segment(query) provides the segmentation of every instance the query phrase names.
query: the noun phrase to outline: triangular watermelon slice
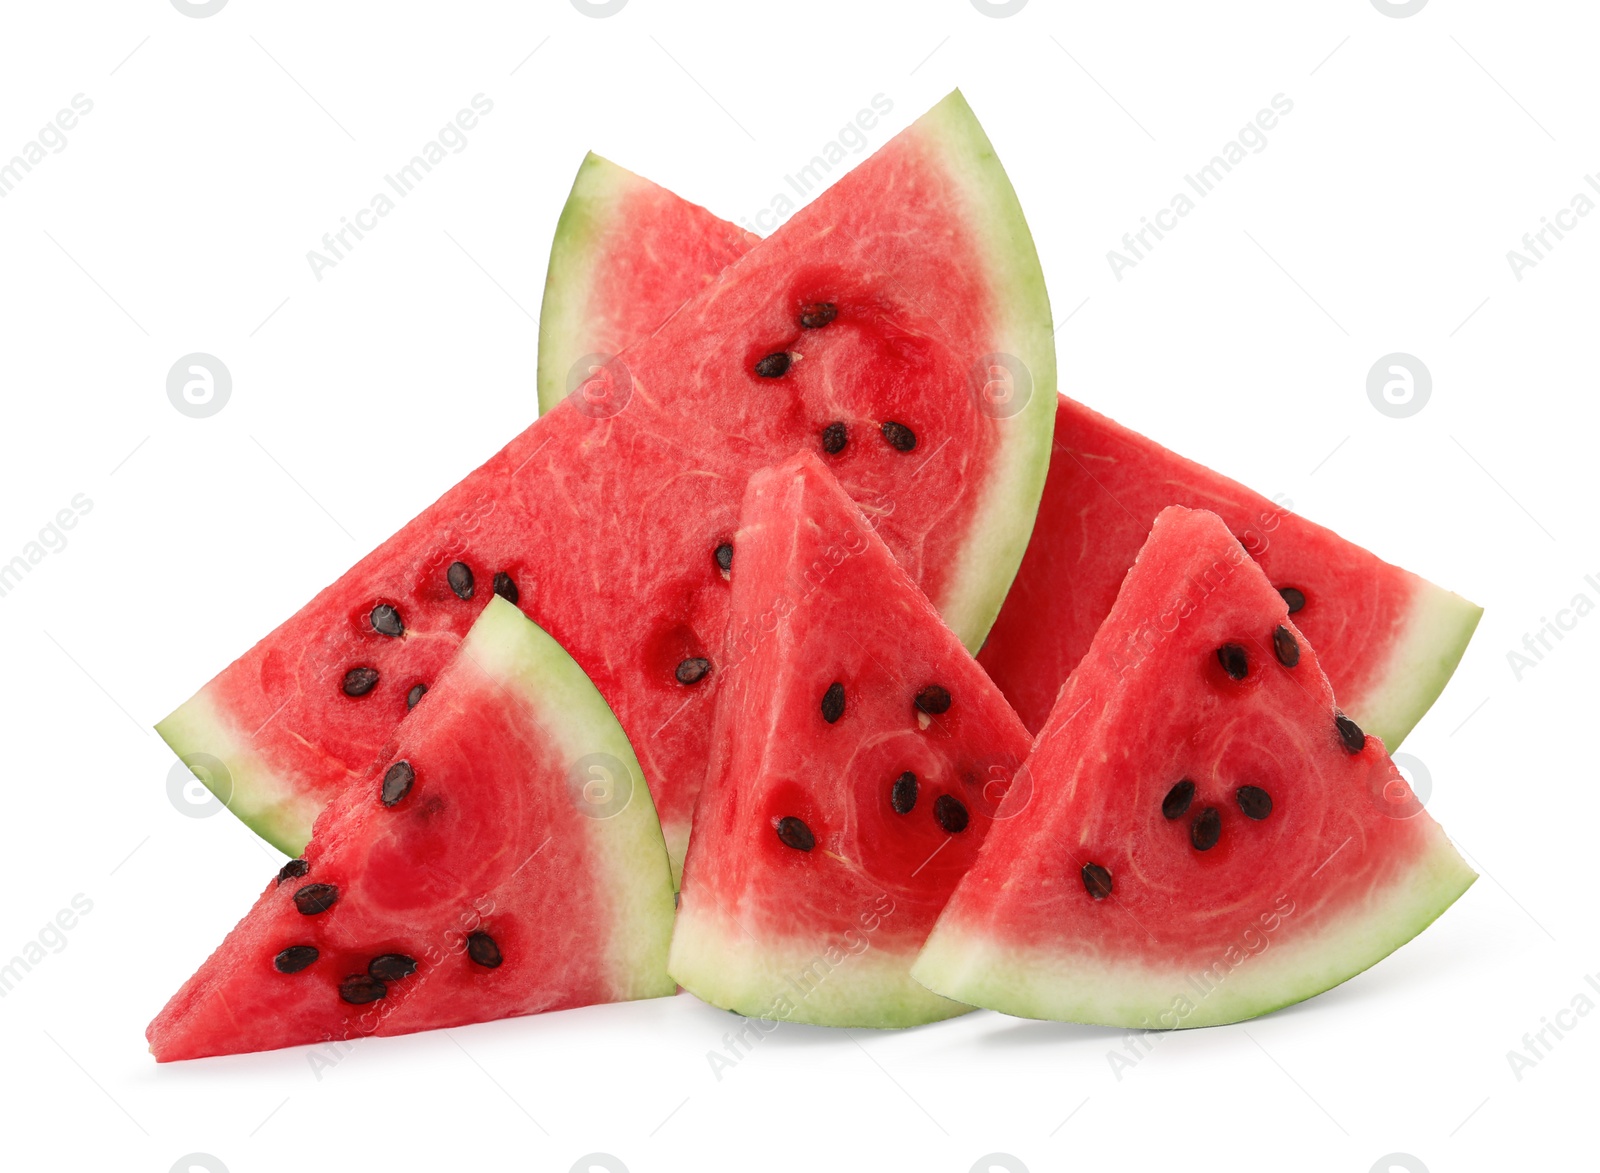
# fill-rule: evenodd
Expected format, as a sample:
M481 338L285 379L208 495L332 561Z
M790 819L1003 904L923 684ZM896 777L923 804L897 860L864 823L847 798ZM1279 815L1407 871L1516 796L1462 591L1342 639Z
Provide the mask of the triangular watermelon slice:
M1063 396L1058 411L1050 470L1033 538L1005 605L978 658L1033 731L1043 726L1062 684L1083 657L1116 598L1121 579L1150 532L1150 521L1168 504L1216 512L1282 593L1298 627L1320 651L1320 663L1349 715L1392 748L1398 746L1448 683L1479 621L1481 608L1295 514L1237 482L1195 463Z
M1041 727L1061 686L1088 647L1158 512L1172 504L1219 513L1295 606L1295 621L1324 652L1322 665L1351 716L1394 748L1423 716L1448 682L1476 626L1482 609L1306 520L1239 483L1183 457L1062 395L1058 400L1050 469L1028 551L979 659L1031 730ZM567 367L581 357L653 332L673 308L699 290L710 264L741 245L739 228L597 157L590 157L565 214L585 229L567 236L547 279L546 307L582 305L585 312L554 314L540 334L540 406L547 411L560 402Z
M822 454L851 495L876 511L878 531L969 647L977 648L999 608L1027 541L1047 465L1055 381L1050 315L1036 254L1010 183L965 101L954 93L842 179L674 315L661 330L595 370L580 393L536 423L257 645L157 728L181 756L204 753L221 761L232 784L231 809L291 855L303 845L316 812L365 768L409 708L434 681L487 597L505 594L566 647L611 703L643 764L674 858L681 860L721 675L714 653L727 619L726 547L749 474L804 449ZM995 410L980 376L995 353L1013 356L1031 373L1033 392L1019 411Z
M969 1008L930 994L908 977L909 966L955 883L973 859L1030 740L1026 729L817 456L807 453L751 478L733 547L732 608L707 780L696 812L668 969L683 986L714 1005L752 1016L839 1026L898 1027L948 1017Z
M303 859L286 864L249 913L151 1024L146 1034L156 1059L165 1061L410 1032L596 1003L670 995L676 989L664 970L675 900L665 846L638 763L605 701L569 656L512 605L496 598L483 611L454 658L374 768L323 813Z
M1312 996L1362 971L1415 936L1457 899L1476 878L1411 792L1381 744L1339 711L1319 661L1278 592L1216 514L1172 507L1162 512L1092 646L1067 682L980 855L948 904L912 973L944 996L1017 1015L1135 1028L1191 1027L1239 1021Z

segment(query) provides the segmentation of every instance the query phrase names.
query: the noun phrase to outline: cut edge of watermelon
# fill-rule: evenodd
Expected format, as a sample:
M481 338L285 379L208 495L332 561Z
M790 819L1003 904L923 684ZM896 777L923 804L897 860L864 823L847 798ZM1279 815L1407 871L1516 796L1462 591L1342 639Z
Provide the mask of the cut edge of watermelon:
M577 764L596 755L609 760L595 764L602 774L568 778L574 788L591 779L613 787L621 780L607 776L616 762L627 772L628 798L621 809L603 819L593 818L587 846L596 856L595 874L609 877L607 886L614 908L610 973L639 977L639 991L619 994L622 999L666 996L677 989L664 970L674 920L670 913L675 885L660 824L641 767L616 716L588 676L557 641L507 600L495 595L475 622L458 654L469 657L516 702L523 706L567 761Z
M845 1024L867 1028L897 1029L938 1021L969 1013L974 1007L934 993L908 976L905 954L888 956L870 948L859 954L846 953L834 964L819 949L797 950L763 942L758 952L751 934L724 915L678 919L668 966L672 977L689 992L705 992L708 1001L747 1017L829 1026ZM836 967L850 973L849 982L829 982L828 975Z
M960 91L956 89L919 120L925 141L944 156L941 170L960 186L979 254L987 260L987 287L997 293L992 334L998 351L1022 362L1032 382L1027 403L1015 414L1001 420L1003 456L999 456L968 527L962 553L940 605L942 616L970 651L977 652L997 616L1019 568L1035 522L1052 449L1057 395L1057 376L1052 315L1041 263L1017 194L989 138Z
M1350 713L1363 730L1380 738L1391 752L1400 744L1440 696L1458 666L1482 616L1482 608L1463 597L1419 578L1419 585L1402 638L1395 645L1384 671L1357 703L1351 703Z
M250 829L288 856L299 856L307 844L304 829L312 825L322 806L294 787L291 780L276 772L248 748L249 739L217 711L210 698L211 684L207 686L154 726L157 732L179 758L213 795ZM210 758L220 763L226 776L221 778L199 759Z
M1420 934L1470 887L1477 877L1440 830L1434 845L1389 883L1381 897L1345 914L1311 938L1292 944L1267 944L1258 955L1242 951L1244 960L1233 963L1220 953L1211 971L1161 970L1149 966L1122 964L1106 958L997 948L989 941L947 923L938 924L911 971L914 978L936 992L1014 1016L1134 1029L1170 1029L1221 1025L1245 1020L1309 999L1363 972ZM1150 1006L1169 1007L1153 1021L1148 1014Z

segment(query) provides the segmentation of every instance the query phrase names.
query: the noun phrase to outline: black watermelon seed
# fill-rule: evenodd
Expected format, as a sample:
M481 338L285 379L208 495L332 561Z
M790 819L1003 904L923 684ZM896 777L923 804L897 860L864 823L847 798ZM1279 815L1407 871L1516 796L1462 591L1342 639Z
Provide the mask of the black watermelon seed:
M714 554L716 565L724 572L730 571L733 558L733 548L731 544L724 543L716 547Z
M957 799L950 795L946 794L938 797L934 804L934 815L941 827L947 832L953 834L963 831L968 825L969 815L966 807Z
M1335 717L1335 722L1340 739L1347 751L1354 755L1361 752L1365 744L1365 734L1355 722L1343 714L1338 712Z
M831 323L837 317L837 308L835 304L823 302L809 304L803 307L800 312L799 321L802 327L808 329L816 329L824 327Z
M1293 667L1298 664L1300 653L1298 643L1293 633L1286 626L1278 625L1273 634L1273 642L1275 653L1280 663L1287 667Z
M446 576L448 584L453 592L462 600L470 600L474 594L474 577L472 571L465 563L457 561L453 563L448 567Z
M386 772L381 787L381 802L388 807L396 806L408 794L415 780L415 771L408 761L402 760L394 763Z
M415 707L422 697L428 691L428 686L422 683L418 683L411 688L408 692L406 700L407 709L409 710Z
M371 611L369 618L373 629L380 634L391 637L398 637L404 635L404 625L397 608L387 604L380 604Z
M1236 789L1236 798L1241 811L1249 818L1256 820L1264 820L1271 814L1273 807L1271 796L1265 789L1251 785L1245 785Z
M844 450L848 442L848 429L844 423L835 421L829 424L822 431L822 444L824 452L830 455L835 455Z
M804 821L794 816L784 816L777 821L776 832L780 841L790 848L805 852L811 851L815 845L815 836Z
M1111 895L1113 888L1111 872L1098 864L1090 863L1084 865L1081 870L1082 880L1089 895L1095 900L1103 900Z
M1175 820L1187 812L1195 794L1195 783L1185 778L1173 786L1162 801L1162 814L1169 820Z
M488 968L498 967L502 962L502 956L498 945L490 935L480 930L469 935L467 939L467 953L470 960L478 965Z
M765 356L754 365L754 373L760 377L770 379L780 377L786 373L790 366L791 362L789 354L785 352L775 352Z
M350 1004L359 1005L379 1000L386 996L387 991L383 982L365 974L347 976L339 984L339 994L342 1000Z
M898 814L908 814L915 806L918 795L918 781L914 772L906 771L893 782L891 793L891 807Z
M912 451L916 446L917 440L913 430L903 424L893 421L887 421L881 427L882 434L891 447L903 453Z
M347 696L360 697L370 692L378 683L379 673L375 668L364 666L349 669L342 680L342 690Z
M1216 845L1220 837L1220 815L1215 807L1205 807L1194 819L1191 824L1191 843L1197 850L1207 851Z
M368 975L380 982L389 982L402 980L416 972L417 962L409 956L396 953L390 953L374 957L369 963L367 970Z
M693 684L701 680L709 673L711 667L710 660L703 658L689 658L680 662L675 671L675 675L678 682L685 685Z
M309 867L308 862L302 858L288 860L277 873L277 883L281 885L286 879L302 877L307 874Z
M1291 615L1299 611L1306 605L1306 597L1302 591L1294 587L1281 587L1278 592L1285 602Z
M821 712L825 721L831 724L837 722L844 713L846 700L844 687L841 682L834 681L825 692L821 702Z
M318 959L319 951L315 946L297 945L283 949L274 957L273 964L275 971L284 974L293 974L304 970Z
M519 590L510 575L502 571L495 574L493 581L493 593L514 604L519 602Z
M915 708L930 715L941 715L948 711L952 702L951 695L947 689L939 685L926 685L918 691L914 699Z
M1239 645L1229 643L1218 648L1216 654L1219 662L1229 677L1234 680L1243 680L1248 675L1248 659L1244 648Z
M293 895L294 902L299 912L304 915L315 915L326 911L336 903L339 897L337 886L326 883L314 883L300 888Z

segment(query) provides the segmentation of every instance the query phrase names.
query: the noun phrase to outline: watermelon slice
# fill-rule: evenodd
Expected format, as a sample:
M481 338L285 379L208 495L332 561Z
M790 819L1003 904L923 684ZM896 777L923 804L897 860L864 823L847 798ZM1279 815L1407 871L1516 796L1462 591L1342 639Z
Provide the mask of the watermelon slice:
M1033 538L1008 599L978 658L1032 730L1042 728L1063 682L1083 657L1116 598L1119 585L1150 531L1150 522L1167 504L1207 510L1220 515L1287 600L1296 625L1320 651L1320 663L1349 715L1392 748L1398 746L1448 683L1482 614L1480 608L1284 509L1272 501L1062 396L1059 403L1050 471Z
M569 650L613 706L643 765L675 860L681 860L721 675L714 657L728 609L727 544L749 474L801 450L820 451L852 496L874 510L878 531L969 647L977 648L999 608L1026 545L1048 459L1054 388L1050 314L1036 255L1011 186L965 101L954 93L721 275L659 331L598 368L579 394L541 419L257 645L157 727L181 757L203 752L222 762L232 783L231 809L291 855L306 841L315 812L366 768L408 709L435 680L488 596L506 594ZM996 353L1017 357L1032 373L1033 395L1019 412L995 411L976 375Z
M1236 482L1194 463L1063 396L1058 401L1050 469L1030 544L1010 593L978 658L1032 731L1042 727L1061 685L1089 647L1156 515L1169 504L1218 512L1297 607L1295 621L1324 652L1322 665L1351 716L1395 748L1428 709L1453 673L1482 613L1480 608L1294 514ZM546 375L544 367L648 335L703 283L703 273L724 251L741 246L736 226L600 160L594 159L574 194L582 210L567 213L591 228L551 269L545 304L585 304L586 315L564 315L541 334L541 408L547 411L560 401L565 366ZM636 224L607 222L630 214L630 206L642 208ZM609 200L590 194L597 190L621 193ZM648 267L630 259L636 253L649 258Z
M664 970L673 914L673 891L664 842L637 761L608 705L569 656L510 603L494 599L377 765L324 812L303 859L288 863L246 916L146 1031L154 1056L164 1061L403 1033L595 1003L670 995L676 989Z
M552 410L570 391L575 366L581 381L633 343L649 335L681 305L713 283L723 270L760 242L758 237L591 152L580 168L560 218L552 246L540 318L537 382L541 414Z
M917 980L947 997L1017 1015L1135 1028L1191 1027L1239 1021L1312 996L1368 968L1422 931L1476 879L1414 796L1381 745L1340 712L1318 658L1276 589L1216 514L1174 507L1161 512L1106 621L1063 690L978 859L948 904L912 972Z
M1012 775L1027 755L1031 738L1013 712L815 453L805 453L751 478L734 547L731 614L707 780L697 808L669 965L678 982L711 1004L752 1016L840 1026L898 1027L949 1017L970 1008L929 993L909 978L910 965L957 880L974 858Z

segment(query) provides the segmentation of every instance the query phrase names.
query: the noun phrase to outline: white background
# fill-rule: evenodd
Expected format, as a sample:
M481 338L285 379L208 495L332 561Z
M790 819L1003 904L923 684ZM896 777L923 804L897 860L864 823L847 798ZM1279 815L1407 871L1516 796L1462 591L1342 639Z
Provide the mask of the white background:
M236 0L205 20L179 14L168 0L7 5L0 34L0 160L21 148L80 92L94 109L0 204L1 562L82 492L94 508L0 605L7 839L0 961L21 950L80 892L94 908L0 1003L5 1167L160 1170L197 1151L229 1170L486 1167L567 1171L581 1154L604 1151L631 1170L969 1170L984 1153L1012 1154L1014 1167L1367 1170L1397 1150L1431 1171L1578 1166L1579 1121L1593 1118L1600 1015L1590 1016L1518 1081L1506 1057L1600 972L1590 862L1597 833L1594 656L1600 617L1587 617L1519 681L1506 654L1600 575L1594 516L1596 215L1516 280L1504 255L1597 172L1592 5L1446 2L1394 20L1365 0L1148 5L1034 2L1000 20L961 0L770 5L635 0L607 20L581 15L568 0L441 5ZM735 1020L685 997L363 1043L317 1079L303 1050L157 1068L144 1051L143 1026L249 904L279 860L231 817L189 818L166 790L172 758L149 725L533 418L536 319L550 235L577 163L590 147L732 218L750 218L877 93L894 103L873 147L959 84L990 132L1028 212L1051 286L1064 390L1486 606L1485 620L1454 681L1405 746L1432 774L1431 808L1485 877L1422 938L1341 989L1252 1024L1169 1035L1119 1081L1107 1061L1117 1033L985 1014L894 1035L784 1026L718 1082L705 1057ZM494 113L338 266L315 279L305 255L480 92ZM1280 92L1295 109L1143 262L1116 280L1105 256ZM186 419L166 399L167 369L193 350L218 355L233 373L233 398L214 418ZM1393 350L1418 355L1435 380L1426 409L1396 421L1367 402L1367 369Z

